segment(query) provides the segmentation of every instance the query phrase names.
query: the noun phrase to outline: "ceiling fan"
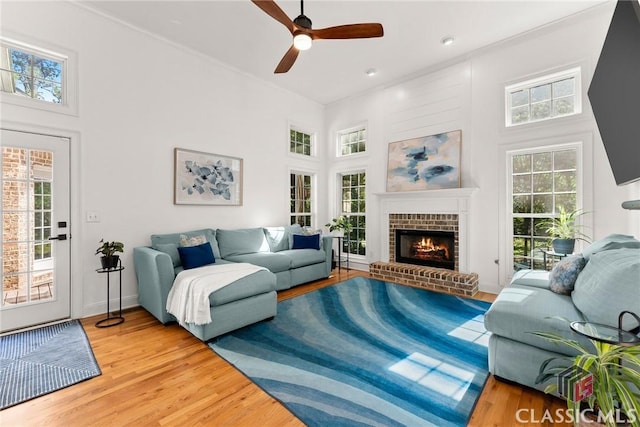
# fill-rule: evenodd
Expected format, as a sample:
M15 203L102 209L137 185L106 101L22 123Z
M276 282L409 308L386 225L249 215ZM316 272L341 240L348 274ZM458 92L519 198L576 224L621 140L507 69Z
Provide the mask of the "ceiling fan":
M293 34L293 44L285 54L276 68L274 73L286 73L293 65L298 55L300 50L306 50L310 48L313 40L320 39L344 39L383 37L383 28L381 24L377 23L366 23L343 25L318 29L312 29L312 23L310 19L304 15L304 9L303 0L301 0L301 14L292 21L273 0L252 0L252 2L265 12L276 20L284 25Z

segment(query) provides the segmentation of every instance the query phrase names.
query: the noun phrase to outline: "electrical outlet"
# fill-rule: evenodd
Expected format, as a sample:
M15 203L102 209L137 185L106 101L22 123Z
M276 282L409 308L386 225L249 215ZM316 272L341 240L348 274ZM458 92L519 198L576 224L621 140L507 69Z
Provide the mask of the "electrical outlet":
M88 211L86 215L86 222L100 222L100 218L98 212L92 211Z

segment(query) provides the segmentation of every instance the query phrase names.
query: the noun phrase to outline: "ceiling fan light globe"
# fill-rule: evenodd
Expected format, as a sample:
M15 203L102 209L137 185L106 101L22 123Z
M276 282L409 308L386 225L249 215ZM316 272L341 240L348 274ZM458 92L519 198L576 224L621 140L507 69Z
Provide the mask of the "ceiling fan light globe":
M308 35L303 33L299 33L294 36L293 41L294 46L300 51L307 50L311 47L312 43L312 38Z

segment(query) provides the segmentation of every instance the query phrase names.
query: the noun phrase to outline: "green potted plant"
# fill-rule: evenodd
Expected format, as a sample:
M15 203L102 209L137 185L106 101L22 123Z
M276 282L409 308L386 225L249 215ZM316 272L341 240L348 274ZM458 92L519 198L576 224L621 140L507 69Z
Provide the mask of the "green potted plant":
M97 249L95 255L102 254L101 259L100 257L102 268L106 269L115 268L118 266L119 259L119 255L116 255L116 253L123 253L124 249L123 243L116 241L104 241L104 239L99 240L100 245Z
M542 221L539 225L545 229L549 236L553 237L552 244L554 252L561 254L570 254L574 252L576 238L587 242L591 239L581 231L585 227L577 221L579 218L587 213L581 210L567 212L563 206L560 206L558 216Z
M599 425L590 420L584 418L595 418L595 422L602 422L611 427L618 425L617 422L626 417L626 425L640 427L640 346L626 346L601 342L594 339L590 339L593 348L589 349L579 342L553 333L535 332L534 334L555 343L568 346L576 350L579 354L574 357L557 357L546 360L541 366L536 382L541 384L552 378L556 378L570 367L578 368L592 375L592 394L584 399L589 408L579 406L583 402L567 399L567 407L573 415L574 426L585 425L593 426ZM550 393L558 391L558 385L555 381L544 389L545 393Z
M337 236L343 236L351 231L353 227L351 223L347 217L343 215L336 218L332 218L331 222L324 225L329 228L329 232Z

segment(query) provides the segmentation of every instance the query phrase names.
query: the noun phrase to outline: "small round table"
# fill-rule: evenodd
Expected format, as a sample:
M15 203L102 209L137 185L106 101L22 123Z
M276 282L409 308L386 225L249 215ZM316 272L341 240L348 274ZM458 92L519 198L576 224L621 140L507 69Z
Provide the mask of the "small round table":
M640 337L629 331L607 325L584 321L575 321L570 324L571 329L579 334L591 339L601 342L623 346L634 346L640 344Z
M99 328L104 328L114 326L123 323L125 319L122 315L122 271L124 268L120 263L117 267L111 268L101 268L96 270L97 273L102 273L106 274L107 288L107 317L98 321L95 326ZM110 307L110 274L118 271L119 275L119 311L118 316L111 316Z

